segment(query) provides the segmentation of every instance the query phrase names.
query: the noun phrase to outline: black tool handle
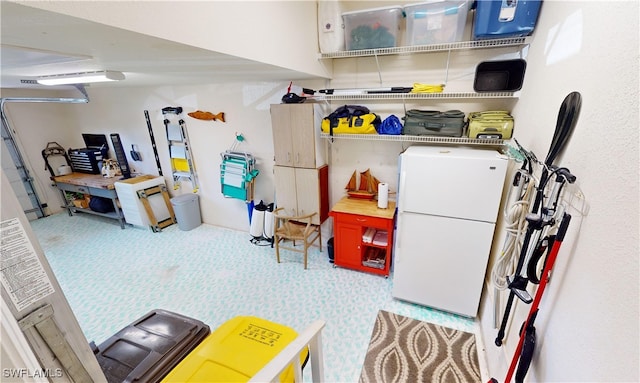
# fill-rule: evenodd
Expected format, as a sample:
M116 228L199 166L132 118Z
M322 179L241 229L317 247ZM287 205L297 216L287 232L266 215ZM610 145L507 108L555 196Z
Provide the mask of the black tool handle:
M578 119L581 107L581 97L580 93L574 91L566 96L562 104L558 114L556 126L552 140L545 162L546 166L552 166L555 160L564 150L568 141L572 134Z
M155 140L152 127L150 120L148 111L144 109L144 113L151 141L157 168L159 176L163 175L159 157Z

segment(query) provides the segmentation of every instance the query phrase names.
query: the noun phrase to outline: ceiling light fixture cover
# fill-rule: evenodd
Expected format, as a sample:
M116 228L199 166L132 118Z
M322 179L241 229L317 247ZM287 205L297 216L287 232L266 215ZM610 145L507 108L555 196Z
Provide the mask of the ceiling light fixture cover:
M91 83L96 82L115 81L124 80L125 76L122 72L112 71L95 71L93 72L85 72L65 74L46 76L39 77L37 80L38 83L44 85L54 85L77 84Z

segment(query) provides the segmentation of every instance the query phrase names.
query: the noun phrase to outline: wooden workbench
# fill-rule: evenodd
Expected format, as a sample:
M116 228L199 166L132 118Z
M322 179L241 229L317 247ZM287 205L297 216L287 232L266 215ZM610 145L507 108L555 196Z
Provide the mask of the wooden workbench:
M122 210L119 208L117 194L115 188L114 183L120 180L120 177L106 178L99 174L90 174L74 172L66 175L51 177L62 194L63 199L70 216L75 212L82 212L101 216L118 220L122 229L126 226ZM97 212L88 208L76 207L73 203L67 196L65 192L76 192L91 196L97 196L106 198L111 200L114 208L114 212L103 213Z

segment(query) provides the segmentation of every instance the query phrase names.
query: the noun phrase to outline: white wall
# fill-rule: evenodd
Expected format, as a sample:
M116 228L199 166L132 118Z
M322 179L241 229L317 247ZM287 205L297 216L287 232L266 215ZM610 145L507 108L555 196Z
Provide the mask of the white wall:
M244 201L223 197L220 188L220 175L221 153L230 148L236 141L236 134L242 134L245 140L236 148L250 153L257 159L256 168L261 172L256 179L254 199L257 204L261 199L268 203L274 201L273 172L273 140L270 125L269 104L279 103L289 83L238 83L238 84L130 89L126 90L102 89L90 93L92 102L77 114L79 124L96 132L119 132L126 149L132 144L138 145L142 152L143 162L128 161L138 172L156 175L157 171L147 128L142 111L149 110L151 121L164 175L171 190L173 182L169 176L171 167L169 162L168 147L161 109L168 106L181 106L184 110L183 117L186 123L197 174L200 182L199 197L203 221L210 224L248 231L249 224L247 207ZM226 121L203 121L189 117L187 113L195 110L209 111L213 113L224 112ZM183 193L192 193L189 181L183 181L181 190L171 191L172 196ZM311 81L308 86L318 86Z
M511 110L516 118L515 135L519 142L542 158L547 153L561 100L571 91L578 90L583 96L582 112L575 132L560 163L578 176L578 189L583 192L590 209L584 217L576 212L558 260L553 281L548 285L537 322L539 346L528 380L542 382L627 382L639 380L638 283L638 24L638 2L577 2L545 1L538 26L527 56L528 66L522 95L517 101L501 100L485 103L467 101L440 103L421 102L407 107L458 108L466 112L501 107ZM201 186L203 219L206 223L248 230L247 208L240 201L224 199L219 192L219 153L231 146L236 131L248 138L244 147L260 158L256 199L269 199L273 190L271 167L273 153L268 104L279 101L286 88L286 83L258 83L134 89L90 89L91 102L87 105L70 106L73 114L71 126L52 128L44 115L23 116L31 110L11 111L18 131L34 131L47 126L47 137L75 137L68 140L80 140L81 132L104 133L119 132L126 148L133 142L143 151L143 163L129 162L140 172L157 174L142 110L149 109L157 141L164 134L160 109L166 106L183 106L186 111L197 109L227 113L228 123L187 120ZM395 188L395 157L403 148L402 144L378 142L374 143L336 140L331 146L330 186L333 204L342 194L342 189L352 171L370 167L375 175ZM442 82L446 55L430 54L381 58L384 86ZM493 327L491 294L484 294L480 320L491 374L502 381L516 341L513 331L500 350L492 344L496 331ZM379 80L375 62L370 58L334 60L335 87L356 87L377 85ZM448 89L471 90L474 62L509 54L502 50L460 52L451 56L455 63L450 72ZM367 105L384 117L391 113L402 116L403 104L378 102ZM514 328L519 325L528 307L519 307ZM33 148L43 148L47 140L36 135ZM310 82L301 85L316 89L324 87L324 83ZM32 162L38 162L39 150L28 153ZM68 106L55 106L63 114ZM167 161L167 154L160 151L162 161ZM373 3L363 3L360 8L367 8ZM78 145L77 141L61 145L66 146ZM166 146L159 142L159 149L166 151Z
M76 132L77 125L73 116L73 109L87 104L75 104L40 102L21 102L20 99L49 98L85 98L80 92L2 89L1 97L13 99L16 101L6 102L4 110L14 140L21 153L32 178L35 189L42 203L46 203L49 207L45 211L49 213L61 211L62 198L58 190L51 186L50 174L46 167L42 152L49 142L56 142L66 149L84 147L81 135ZM60 156L49 157L49 164L55 171L59 165L66 164L64 157Z
M316 5L314 1L222 1L213 1L70 1L31 1L21 2L26 5L85 19L112 26L209 50L288 68L320 77L327 76L327 69L316 58L318 50L316 20ZM266 39L277 43L265 44Z
M582 111L575 131L559 164L568 167L578 178L576 191L581 190L590 209L584 217L575 209L570 209L573 219L559 255L552 279L545 292L536 324L539 343L527 380L541 382L630 382L639 380L638 279L638 35L638 2L576 2L546 1L543 6L528 61L526 88L513 111L517 122L516 139L541 157L546 156L561 101L571 91L579 91L583 97ZM502 381L517 340L516 333L529 307L520 304L506 344L501 350L493 345L497 330L493 329L492 301L486 293L481 319L491 372Z
M638 8L638 2L546 1L543 5L537 29L529 49L522 52L528 62L523 90L517 102L502 100L484 102L456 100L444 103L429 101L403 105L375 102L366 104L383 118L392 113L402 117L404 108L472 111L504 108L511 111L516 120L515 139L543 160L549 147L560 105L566 95L574 90L582 93L583 105L578 124L565 152L556 162L569 168L578 178L576 186L568 189L567 199L578 192L586 195L586 202L573 197L572 222L554 271L554 278L547 288L536 324L538 331L538 348L527 380L542 382L627 382L639 380L638 275ZM410 86L414 82L436 84L448 79L446 91L471 91L475 65L480 61L514 57L508 48L495 50L452 52L448 76L446 70L447 54L380 57L377 65L374 58L334 60L334 78L330 87ZM397 186L394 157L406 147L398 143L337 141L332 146L332 181L339 186L345 184L354 167L361 171L368 167L395 191ZM498 330L493 327L493 288L484 293L480 319L490 373L501 381L504 377L518 339L516 333L530 307L520 304L511 331L500 349L493 344ZM494 255L501 248L504 232L498 232L494 244ZM331 192L334 199L342 192L335 187ZM353 2L351 6L361 10L367 7Z
M44 167L41 152L49 141L56 141L65 148L84 148L81 133L106 134L109 142L111 158L116 158L108 134L119 133L131 168L142 174L158 175L158 173L144 113L148 109L163 173L172 197L184 193L192 193L190 181L183 181L180 190L173 190L166 132L161 109L168 106L182 106L200 186L198 191L203 222L215 225L248 231L249 226L247 206L242 200L223 197L220 188L220 174L221 154L236 142L236 134L241 134L246 139L236 148L250 153L257 158L256 168L261 172L256 179L254 199L258 202L262 199L267 203L274 201L273 170L273 144L269 108L271 104L278 103L287 90L288 83L269 83L265 82L175 87L139 88L87 88L90 102L86 104L13 104L7 107L7 113L18 140L22 143L38 185L44 190L51 213L60 211L60 196L49 180L50 174ZM186 113L197 110L225 112L226 122L198 120L190 117ZM132 161L129 152L134 143L142 155L142 161ZM35 97L34 92L3 91L3 96L19 94ZM318 88L322 85L309 81L295 85ZM48 93L38 92L40 96Z
M41 382L37 375L41 368L51 373L51 381L61 382L71 381L69 373L62 370L62 366L71 367L73 376L90 378L92 382L99 383L106 382L104 375L56 278L50 265L25 216L4 172L0 170L1 200L0 221L3 225L3 229L12 228L3 232L3 259L19 259L26 269L16 271L14 276L7 266L3 271L3 277L16 278L8 284L12 286L25 281L29 281L22 290L9 290L3 282L0 288L2 311L1 329L2 335L0 368L3 382ZM53 352L39 332L33 327L18 323L19 319L36 323L45 318L30 314L49 305L53 311L52 318L55 322L56 327L65 338L66 344L57 344L73 355L62 362ZM86 371L81 371L75 367L74 357L80 362ZM47 341L58 341L51 338Z

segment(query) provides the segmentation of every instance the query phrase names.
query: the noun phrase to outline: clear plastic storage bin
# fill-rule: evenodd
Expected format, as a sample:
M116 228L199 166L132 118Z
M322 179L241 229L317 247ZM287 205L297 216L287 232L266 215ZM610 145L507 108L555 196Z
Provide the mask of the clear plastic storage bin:
M407 45L427 45L462 41L468 14L469 6L469 1L446 1L427 2L405 5L404 10L407 20L407 33L406 35Z
M402 8L399 6L395 7L387 7L341 13L345 29L345 44L346 50L354 50L393 47L398 46L398 35L402 13Z

